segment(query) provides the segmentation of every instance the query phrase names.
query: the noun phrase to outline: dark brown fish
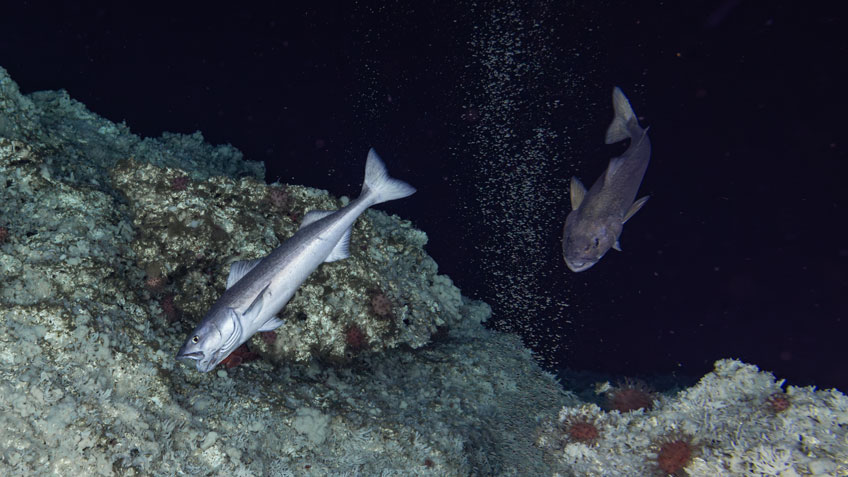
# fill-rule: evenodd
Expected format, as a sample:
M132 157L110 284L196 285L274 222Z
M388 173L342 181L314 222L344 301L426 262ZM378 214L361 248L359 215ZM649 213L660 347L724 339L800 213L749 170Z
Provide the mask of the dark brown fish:
M647 133L648 129L640 126L629 101L617 86L613 92L614 118L606 133L605 143L610 144L627 139L631 140L629 147L621 156L611 159L607 169L588 191L576 177L571 177L570 196L572 208L564 224L562 244L564 260L569 269L575 272L587 270L600 260L611 247L620 251L619 238L624 225L648 200L648 196L635 200L639 188L650 159L651 145Z

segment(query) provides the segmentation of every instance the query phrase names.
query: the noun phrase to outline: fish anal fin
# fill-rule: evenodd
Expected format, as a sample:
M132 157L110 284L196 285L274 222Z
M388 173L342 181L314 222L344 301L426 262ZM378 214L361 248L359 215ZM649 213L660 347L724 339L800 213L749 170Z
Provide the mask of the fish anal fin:
M573 176L570 181L570 198L572 210L576 210L580 205L585 197L586 191L585 187L578 178Z
M352 226L346 230L344 234L328 256L325 260L325 262L331 262L344 259L349 257L349 245L351 234Z
M623 219L622 224L626 223L633 215L641 209L651 196L644 196L633 203Z

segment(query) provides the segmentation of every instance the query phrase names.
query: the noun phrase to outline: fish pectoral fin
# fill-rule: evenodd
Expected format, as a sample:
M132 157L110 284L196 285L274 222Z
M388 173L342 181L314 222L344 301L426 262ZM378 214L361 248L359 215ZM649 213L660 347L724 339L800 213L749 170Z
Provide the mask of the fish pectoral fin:
M344 234L328 256L323 262L331 262L344 259L349 257L349 244L352 230L352 226L346 230Z
M261 332L271 331L283 325L285 321L273 315L269 320L264 323L257 331Z
M242 314L242 316L247 317L254 317L259 315L264 307L264 303L266 296L270 295L269 288L271 283L268 283L256 297L253 301Z
M622 251L619 240L618 241L617 239L612 248L617 251Z
M330 215L336 211L320 210L314 210L309 212L304 215L303 220L299 227L300 230L310 224Z
M230 267L230 271L227 279L226 288L229 289L260 262L263 258L256 258L258 259L233 262Z
M644 196L633 203L623 219L622 224L626 223L633 215L641 209L651 196Z
M573 176L570 181L570 198L571 202L572 210L576 210L580 205L585 197L586 191L585 187L578 178Z

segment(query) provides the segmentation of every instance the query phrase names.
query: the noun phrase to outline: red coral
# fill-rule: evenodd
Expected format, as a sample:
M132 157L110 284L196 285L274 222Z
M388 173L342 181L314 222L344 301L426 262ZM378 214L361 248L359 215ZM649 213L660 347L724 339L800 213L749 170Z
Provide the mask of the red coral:
M186 189L190 179L188 176L182 176L180 177L176 177L171 180L171 189L174 191L182 191Z
M240 365L246 362L255 360L259 358L259 354L250 351L246 344L243 344L237 348L220 363L229 369Z
M266 345L271 346L275 343L277 336L275 331L271 330L272 331L264 331L259 333L262 339Z
M165 315L170 322L176 321L179 317L180 313L176 306L174 302L174 298L175 298L173 294L166 294L159 299L159 303L162 308Z
M663 475L680 476L686 475L685 468L692 460L696 453L696 449L689 436L681 435L675 435L664 438L660 443L656 458L656 462L657 466Z
M772 412L777 413L782 412L786 410L791 406L791 402L789 398L785 393L781 392L777 392L772 394L766 399L766 403L768 407Z
M161 292L164 288L167 283L167 277L159 275L161 276L148 276L145 281L145 285L150 292L156 293Z
M608 392L607 396L608 402L608 407L613 410L617 410L622 413L642 409L647 411L652 409L655 396L644 383L629 380Z
M367 343L367 334L357 325L352 323L345 331L345 342L348 348L353 351L358 351L366 347Z
M284 209L287 207L289 199L289 194L287 189L287 185L283 184L279 187L272 187L268 188L268 199L272 206L278 209Z
M577 418L572 418L565 423L566 434L570 440L587 444L595 443L600 434L600 433L595 423L583 417L579 417Z
M393 305L390 299L382 292L376 292L371 295L370 306L374 314L381 318L388 318L392 316L393 312Z

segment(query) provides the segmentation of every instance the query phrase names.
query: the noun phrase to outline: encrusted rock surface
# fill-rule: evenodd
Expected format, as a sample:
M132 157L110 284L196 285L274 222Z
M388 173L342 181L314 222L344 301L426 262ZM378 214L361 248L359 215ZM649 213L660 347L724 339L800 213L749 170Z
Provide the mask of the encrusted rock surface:
M281 315L287 324L261 339L255 336L252 346L274 362L306 361L314 357L343 363L362 353L380 351L404 344L416 349L428 343L434 334L478 325L491 314L487 305L463 298L448 277L437 274L437 264L425 253L426 235L406 221L369 209L355 224L350 246L350 258L321 265L300 288ZM248 260L265 256L296 232L302 217L311 210L336 210L347 201L333 198L327 192L294 185L267 185L253 178L233 179L221 176L205 180L184 180L186 171L162 168L128 159L111 170L112 183L128 200L136 234L132 244L139 266L150 280L164 280L166 290L173 292L175 305L191 323L197 323L224 289L230 264L237 260ZM362 338L351 340L352 329Z
M305 211L314 207L337 208L343 201L305 187L262 184L262 165L245 162L231 146L209 146L198 136L164 135L159 139L142 139L90 112L61 91L22 95L4 70L0 69L0 226L4 231L0 252L0 475L447 475L541 475L549 471L533 441L535 421L558 410L565 398L551 376L542 372L516 338L487 331L479 323L490 313L487 305L465 299L422 250L427 237L402 220L371 210L355 224L351 259L322 265L291 303L285 317L290 322L272 340L256 339L251 345L264 349L265 358L203 374L173 356L195 322L222 290L230 260L262 256L291 234ZM360 327L361 337L353 341L352 326Z

